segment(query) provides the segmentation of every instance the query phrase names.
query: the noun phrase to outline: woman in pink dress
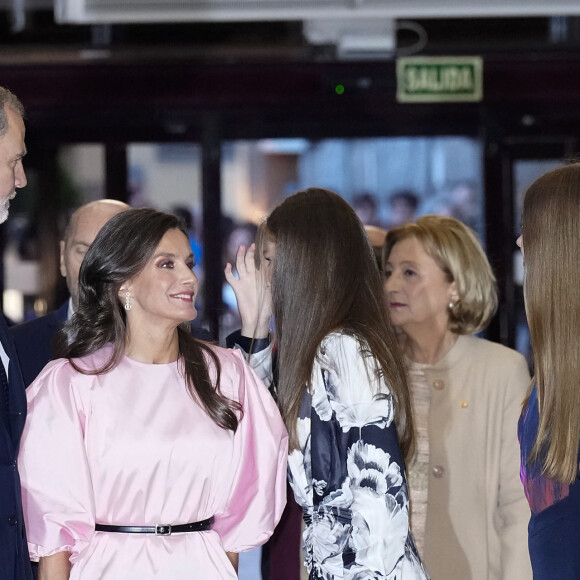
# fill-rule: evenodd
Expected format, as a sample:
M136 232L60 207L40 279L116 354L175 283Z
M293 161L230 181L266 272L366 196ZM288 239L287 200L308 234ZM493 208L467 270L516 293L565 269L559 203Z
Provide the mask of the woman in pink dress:
M146 208L125 211L107 222L86 254L80 273L80 307L61 334L61 358L48 364L27 392L29 412L20 457L24 509L31 559L40 560L39 577L44 580L76 579L93 580L202 578L206 580L236 578L237 553L264 543L272 533L285 504L287 436L278 411L267 390L237 352L210 346L192 338L186 325L196 314L194 303L199 283L193 271L194 259L186 236L176 217Z

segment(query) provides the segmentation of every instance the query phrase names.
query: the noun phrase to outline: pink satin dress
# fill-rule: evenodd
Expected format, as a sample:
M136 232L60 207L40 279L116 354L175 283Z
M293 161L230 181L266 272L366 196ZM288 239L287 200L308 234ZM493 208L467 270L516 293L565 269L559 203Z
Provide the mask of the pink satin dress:
M265 387L237 352L215 347L222 366L221 389L226 396L242 403L244 414L235 433L217 426L187 392L179 363L146 364L124 357L115 369L104 375L85 375L76 371L66 359L50 362L28 390L28 415L20 452L19 467L22 480L24 512L30 553L33 560L62 551L71 552L71 579L94 580L202 579L207 580L237 578L225 551L240 552L262 544L270 537L285 505L287 445L287 435L275 403ZM186 524L212 517L216 518L212 530L159 536L94 531L95 523L122 525ZM85 369L97 369L111 355L109 346L77 362Z

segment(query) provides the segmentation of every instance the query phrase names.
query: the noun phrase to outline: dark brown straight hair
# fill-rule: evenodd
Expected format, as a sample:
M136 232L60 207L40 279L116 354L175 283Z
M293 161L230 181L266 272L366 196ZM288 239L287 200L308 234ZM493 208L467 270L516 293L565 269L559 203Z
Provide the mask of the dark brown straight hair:
M276 243L272 288L276 338L279 350L279 375L277 392L284 420L289 432L291 449L297 447L297 423L299 407L304 391L310 384L312 370L318 347L325 336L334 331L345 331L356 337L364 348L369 348L380 366L394 398L396 411L395 418L400 445L405 457L409 459L413 446L413 428L405 368L393 328L385 309L381 279L372 248L362 225L354 211L343 198L331 191L319 188L311 188L293 194L272 211L266 222L268 233Z
M188 238L177 217L149 208L127 210L111 218L99 232L84 258L79 275L79 309L56 337L55 348L59 357L68 358L76 370L84 374L103 374L112 370L118 363L124 352L126 344L126 314L117 293L124 283L138 275L150 260L164 235L171 230L179 230ZM223 396L219 389L221 369L219 361L210 346L192 337L189 328L189 321L178 326L179 354L183 364L186 385L192 397L199 402L213 421L222 428L235 431L241 411L239 404ZM74 359L92 354L107 344L112 344L113 350L111 357L101 368L89 371L80 367ZM210 360L216 374L215 385L211 380L206 357Z
M542 460L544 473L551 478L570 485L578 476L578 458L580 439L580 342L578 335L580 324L580 163L574 163L548 172L536 180L529 188L524 197L522 213L522 233L525 269L524 290L526 311L531 338L539 406L539 424L535 442L528 461Z

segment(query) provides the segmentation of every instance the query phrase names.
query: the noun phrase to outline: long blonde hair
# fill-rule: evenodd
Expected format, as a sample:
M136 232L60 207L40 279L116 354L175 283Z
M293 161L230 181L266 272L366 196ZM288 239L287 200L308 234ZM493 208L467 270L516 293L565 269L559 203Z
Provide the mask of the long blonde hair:
M299 408L305 388L310 384L312 369L318 347L326 335L334 331L345 330L366 344L378 362L393 396L396 411L395 422L403 455L408 458L413 450L413 429L405 366L400 353L394 330L384 307L382 284L372 248L360 221L348 203L337 194L325 189L311 188L291 195L270 214L266 222L267 231L277 243L272 284L276 339L279 349L279 376L277 393L283 417L290 435L291 446L297 447L297 421Z
M528 461L542 460L544 474L563 483L572 483L578 475L578 457L580 437L580 173L580 163L574 163L548 172L535 181L526 192L522 212L522 233L525 268L524 295L532 345L539 405L539 428Z

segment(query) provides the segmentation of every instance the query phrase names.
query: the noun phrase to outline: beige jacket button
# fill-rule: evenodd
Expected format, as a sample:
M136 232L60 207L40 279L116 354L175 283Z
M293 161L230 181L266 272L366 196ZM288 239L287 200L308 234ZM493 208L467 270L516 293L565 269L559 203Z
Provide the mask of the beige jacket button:
M468 402L467 400L463 400L461 403L461 408L465 409L466 408L468 407Z
M438 379L433 382L433 387L437 390L442 390L445 386L445 384L443 380Z
M444 475L445 471L444 467L437 465L432 468L432 473L435 478L442 478Z

